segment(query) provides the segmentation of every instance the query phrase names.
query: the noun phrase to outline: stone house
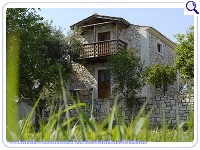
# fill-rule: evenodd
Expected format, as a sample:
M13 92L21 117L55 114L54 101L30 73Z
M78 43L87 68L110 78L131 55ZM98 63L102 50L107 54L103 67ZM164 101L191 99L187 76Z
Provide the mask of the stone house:
M141 57L141 60L144 60L146 66L153 65L157 63L164 65L173 65L175 58L174 48L176 47L175 43L154 28L149 26L145 26L135 25L130 23L124 19L119 17L114 17L101 15L97 14L94 14L72 25L71 28L72 30L76 27L80 29L82 33L81 34L84 41L84 47L80 54L80 58L85 58L85 64L75 63L73 64L73 68L74 72L72 80L70 82L70 89L75 90L81 90L82 95L84 99L89 99L91 91L94 91L94 98L99 99L112 98L113 83L111 85L111 80L110 74L106 72L106 68L105 64L109 56L115 54L123 48L131 48L137 55ZM161 90L155 87L155 85L147 85L142 88L140 96L143 97L150 97L159 96L163 93ZM177 80L174 84L169 86L167 91L167 95L173 95L177 93L178 89L178 83Z
M94 14L80 21L71 26L72 31L76 27L80 28L82 32L81 34L84 41L84 45L79 57L85 59L84 63L72 63L73 70L73 74L67 88L71 90L75 95L78 90L81 97L81 101L87 104L90 107L83 108L88 117L90 118L92 106L94 110L94 118L101 121L106 118L112 109L114 103L113 94L113 84L111 84L112 78L106 70L106 62L108 58L124 48L130 48L143 60L145 60L145 66L152 65L158 63L164 65L173 65L175 57L174 49L176 45L169 39L154 28L149 26L143 26L131 24L123 18L99 15L98 14ZM140 94L142 103L148 100L145 111L148 112L153 108L155 108L150 115L149 120L151 125L162 125L163 113L165 113L166 122L170 121L170 125L176 125L177 121L177 111L178 113L180 122L186 121L189 117L191 108L193 108L193 103L194 97L183 96L177 95L178 89L178 77L177 80L174 84L169 86L165 96L162 95L162 91L153 85L147 85L143 87ZM123 99L119 98L117 104L120 112L125 112L124 120L128 123L133 116L129 115L133 112L125 107ZM44 121L49 115L49 110L43 110L43 115ZM74 109L70 111L70 116L74 116L79 113ZM134 117L136 116L140 108L136 106L133 113ZM95 99L93 104L92 101L92 92ZM69 105L71 105L73 101L68 101ZM21 113L21 117L25 115ZM61 105L64 105L62 100ZM66 116L63 113L63 118Z

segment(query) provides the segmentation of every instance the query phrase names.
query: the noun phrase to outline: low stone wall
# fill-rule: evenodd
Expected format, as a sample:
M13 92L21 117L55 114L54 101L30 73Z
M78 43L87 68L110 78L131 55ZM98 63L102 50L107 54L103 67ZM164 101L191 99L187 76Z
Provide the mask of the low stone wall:
M193 109L194 107L194 96L184 95L179 96L177 95L173 95L171 96L159 97L151 98L148 103L147 106L147 111L150 111L151 108L154 107L154 109L150 116L149 120L151 125L160 125L163 123L163 119L165 116L165 120L167 123L168 121L170 125L176 125L177 121L181 122L180 123L185 121L188 120L190 113L190 109ZM176 119L178 118L178 120ZM177 116L178 114L178 117Z
M165 116L165 121L171 125L172 126L176 125L177 121L176 119L178 118L180 123L185 121L188 119L190 112L191 107L193 110L193 104L194 96L184 95L179 96L177 95L172 95L174 96L157 97L151 98L147 100L146 98L141 98L142 103L147 102L146 108L144 113L148 114L147 113L154 107L154 108L151 114L150 113L149 121L151 125L154 125L158 126L162 124L163 122L163 112ZM113 105L114 105L114 99L98 99L94 100L94 116L95 120L100 121L101 121L107 117L109 113L111 113ZM132 112L127 107L123 99L119 98L117 102L118 109L119 111L119 116L123 111L124 113L124 118L126 122L130 122L131 116L132 118L132 113L134 117L136 117L140 108L135 106ZM82 108L87 115L89 117L90 117L92 106L92 101L90 100L82 100L82 102L86 103L87 107ZM70 115L71 117L77 115L77 111L74 109L75 110L70 110ZM72 102L69 102L69 105L72 105ZM180 117L177 117L177 113L178 115ZM64 118L65 114L63 114ZM48 114L47 112L46 115Z

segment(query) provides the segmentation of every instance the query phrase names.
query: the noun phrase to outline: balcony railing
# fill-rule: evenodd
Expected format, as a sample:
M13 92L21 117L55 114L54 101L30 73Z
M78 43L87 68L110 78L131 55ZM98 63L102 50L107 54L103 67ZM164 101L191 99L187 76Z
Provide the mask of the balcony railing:
M119 51L126 48L127 44L121 40L110 40L108 41L102 41L94 43L86 44L85 44L83 49L80 53L80 57L82 58L86 58L97 57L110 55L115 54Z

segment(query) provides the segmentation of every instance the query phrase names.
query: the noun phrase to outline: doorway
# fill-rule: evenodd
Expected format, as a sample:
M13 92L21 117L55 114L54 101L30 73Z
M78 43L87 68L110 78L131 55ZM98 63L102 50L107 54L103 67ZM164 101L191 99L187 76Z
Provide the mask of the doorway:
M104 69L105 70L98 70L98 98L109 98L110 96L110 75L108 71Z

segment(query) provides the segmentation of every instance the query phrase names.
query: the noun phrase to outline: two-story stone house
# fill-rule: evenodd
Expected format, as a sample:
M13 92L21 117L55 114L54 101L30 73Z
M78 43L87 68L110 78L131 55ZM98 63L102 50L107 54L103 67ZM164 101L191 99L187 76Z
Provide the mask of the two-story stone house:
M168 38L154 28L149 26L145 26L135 25L130 23L124 19L119 17L114 17L101 15L97 14L94 14L86 18L71 26L72 31L76 27L81 29L84 42L84 47L82 51L81 49L80 57L85 59L86 63L82 64L74 63L73 65L74 73L73 78L70 83L71 89L77 89L81 90L85 99L87 99L91 90L94 90L94 97L97 99L108 98L112 97L113 84L111 84L111 78L109 74L106 70L105 62L109 56L114 54L126 47L127 48L131 48L137 55L141 57L141 60L145 60L145 66L152 65L158 63L164 65L173 65L175 57L174 47L177 45ZM142 88L141 95L143 97L150 97L159 95L162 91L153 85L147 85ZM175 94L178 90L178 81L174 85L170 85L168 89L167 94L171 95Z

